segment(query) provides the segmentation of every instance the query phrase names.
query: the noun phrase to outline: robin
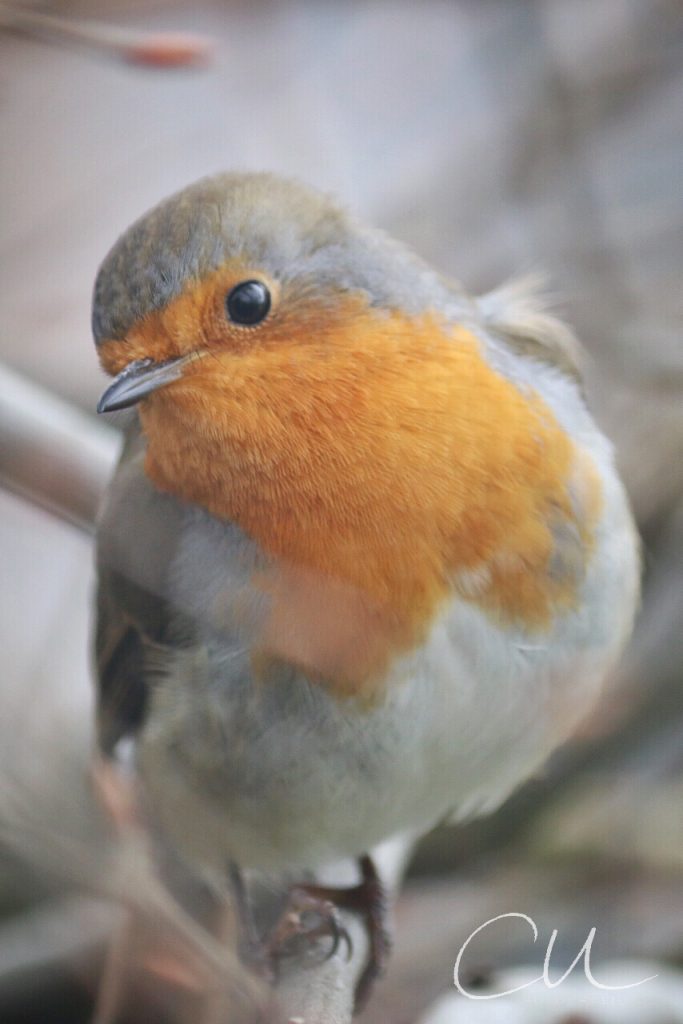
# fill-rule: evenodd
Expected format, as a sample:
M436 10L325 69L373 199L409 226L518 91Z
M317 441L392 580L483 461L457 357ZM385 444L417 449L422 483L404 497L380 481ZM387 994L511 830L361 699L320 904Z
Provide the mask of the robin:
M563 742L591 707L631 630L638 591L638 551L634 526L609 445L584 406L571 335L522 284L474 300L385 233L362 225L326 195L268 174L225 174L197 182L153 208L118 240L100 268L94 292L93 330L102 367L115 378L100 399L99 412L137 408L98 526L98 741L106 760L131 751L147 809L163 837L199 875L224 880L227 865L295 875L347 857L359 859L362 881L352 898L364 904L371 922L372 954L361 986L366 990L386 956L387 942L372 848L390 836L491 812Z

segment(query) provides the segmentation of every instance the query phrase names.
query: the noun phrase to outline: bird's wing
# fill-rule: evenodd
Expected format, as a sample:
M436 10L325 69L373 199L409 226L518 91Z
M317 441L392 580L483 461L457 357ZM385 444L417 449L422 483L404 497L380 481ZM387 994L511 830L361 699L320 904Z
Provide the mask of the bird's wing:
M121 738L135 733L144 720L149 682L150 655L161 646L177 644L177 633L171 637L171 618L167 597L167 569L180 534L183 508L172 499L158 493L149 482L143 470L144 444L136 418L129 430L123 452L109 489L98 526L97 559L98 579L95 640L98 739L103 753L110 754Z
M476 300L479 311L487 328L503 339L508 346L518 353L553 364L575 379L580 380L583 354L580 344L569 327L551 312L552 296L547 293L542 275L530 274L508 283Z

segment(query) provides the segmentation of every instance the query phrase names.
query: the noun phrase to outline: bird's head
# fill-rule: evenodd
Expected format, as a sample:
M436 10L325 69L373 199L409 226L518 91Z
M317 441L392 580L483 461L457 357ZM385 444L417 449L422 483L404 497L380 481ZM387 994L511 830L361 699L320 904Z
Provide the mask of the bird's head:
M340 515L356 516L372 504L368 492L395 491L395 475L410 471L405 449L421 444L419 432L445 413L444 377L467 388L465 366L458 372L447 363L477 348L471 336L455 347L451 337L466 300L413 253L383 233L360 224L328 197L303 185L266 174L227 174L200 181L166 200L134 224L115 245L100 268L94 291L93 330L103 368L116 377L98 403L101 413L137 405L148 442L147 471L157 485L242 524L257 508L279 500L281 506L272 521L279 524L295 509L303 517L305 500L320 512L326 501ZM407 506L426 481L412 479Z
M166 200L131 227L116 244L99 270L94 295L93 330L103 368L115 377L98 405L103 412L138 404L147 443L146 471L156 486L240 526L275 558L353 587L415 637L458 578L479 579L476 600L541 621L548 612L547 584L529 584L529 565L546 566L553 552L553 519L571 513L567 489L573 447L544 402L494 370L468 300L404 246L354 220L327 197L298 184L267 175L229 174L201 181Z
M105 412L131 405L197 370L196 360L211 357L213 374L231 373L235 358L254 358L264 364L270 351L315 349L318 355L340 340L352 341L352 329L362 320L369 329L390 312L412 317L455 303L455 297L440 277L414 255L382 233L362 226L326 196L298 183L263 174L227 174L199 182L166 200L132 226L115 245L100 268L94 292L93 330L104 369L120 376L102 397L99 408Z

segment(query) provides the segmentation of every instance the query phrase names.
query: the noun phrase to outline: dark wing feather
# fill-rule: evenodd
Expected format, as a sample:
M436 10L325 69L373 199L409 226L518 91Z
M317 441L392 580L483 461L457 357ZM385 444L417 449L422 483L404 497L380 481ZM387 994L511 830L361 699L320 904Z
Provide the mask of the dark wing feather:
M98 741L103 752L109 755L122 737L134 735L144 722L150 682L149 653L159 647L176 646L177 623L172 620L167 595L167 570L180 535L183 511L179 503L155 490L144 473L144 442L136 420L129 430L122 455L108 492L98 527L97 556L98 582L95 637L95 658L97 674L97 721Z

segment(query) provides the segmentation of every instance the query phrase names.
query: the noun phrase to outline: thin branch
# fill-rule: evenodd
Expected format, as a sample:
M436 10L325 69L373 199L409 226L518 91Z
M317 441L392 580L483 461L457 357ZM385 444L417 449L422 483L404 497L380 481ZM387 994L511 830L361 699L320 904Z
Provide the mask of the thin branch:
M106 424L98 421L6 367L0 363L0 485L85 531L92 533L99 504L116 459L120 444L119 434Z
M178 68L206 63L213 50L212 41L206 37L182 32L157 33L115 26L106 23L65 17L58 14L50 14L12 3L1 2L0 7L0 29L16 31L63 45L76 45L121 60L154 68Z

